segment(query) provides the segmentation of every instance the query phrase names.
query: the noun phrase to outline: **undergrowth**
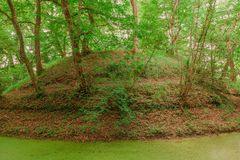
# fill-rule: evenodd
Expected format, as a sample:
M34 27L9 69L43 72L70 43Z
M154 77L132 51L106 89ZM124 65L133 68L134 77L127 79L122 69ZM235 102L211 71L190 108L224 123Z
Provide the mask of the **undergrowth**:
M111 92L109 89L109 93L106 96L101 98L99 102L93 107L89 108L80 108L78 112L80 116L81 115L88 115L86 119L89 121L96 121L98 117L104 113L107 113L111 111L116 111L118 112L120 117L118 122L116 123L119 125L129 124L135 117L135 116L131 108L132 100L127 90L123 87L117 87L119 88L114 88Z
M8 68L4 70L1 70L0 75L2 77L0 82L2 89L2 95L4 95L16 89L18 89L22 87L23 85L27 84L30 80L30 79L26 71L24 66L22 65L16 65L16 66ZM46 71L47 70L48 70L66 60L64 59L57 59L55 60L50 62L44 65ZM43 72L42 76L47 73L45 72ZM7 82L9 83L6 83Z
M238 95L240 95L240 80L239 80L235 82L231 82L230 84L230 88L231 87L236 90Z

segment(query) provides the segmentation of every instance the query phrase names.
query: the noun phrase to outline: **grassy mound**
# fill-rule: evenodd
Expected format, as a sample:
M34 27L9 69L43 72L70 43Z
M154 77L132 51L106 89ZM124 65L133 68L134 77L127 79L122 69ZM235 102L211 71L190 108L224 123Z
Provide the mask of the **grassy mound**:
M181 100L179 96L180 78L180 65L178 62L178 58L155 55L146 66L149 55L141 55L133 57L131 55L123 53L108 53L104 54L90 55L84 58L84 69L89 82L91 82L91 94L87 97L81 96L75 91L76 79L71 59L64 59L50 65L39 78L39 82L45 93L42 97L36 97L31 86L30 82L25 83L6 95L1 101L0 114L5 114L9 116L3 120L1 133L5 135L14 135L38 137L51 137L72 139L74 137L80 140L93 140L95 139L106 140L118 138L171 137L197 135L235 131L239 130L239 119L240 115L238 102L240 102L240 98L223 93L216 92L216 89L208 87L207 83L196 83L189 94L188 99L188 106L181 108ZM47 124L46 119L57 122L53 124ZM68 128L62 127L62 125L71 121ZM21 113L21 121L19 118ZM17 119L11 117L19 117ZM24 117L28 117L27 121Z

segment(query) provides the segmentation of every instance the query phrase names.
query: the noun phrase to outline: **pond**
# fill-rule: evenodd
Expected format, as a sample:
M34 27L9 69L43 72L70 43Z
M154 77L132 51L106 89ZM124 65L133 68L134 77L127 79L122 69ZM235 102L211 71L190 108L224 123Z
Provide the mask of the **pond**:
M27 140L12 138L0 137L0 159L3 160L240 160L240 133L234 133L232 134L226 134L218 136L214 136L197 138L174 140L163 140L141 141L119 141L107 143L98 142L94 143L83 143L65 142L57 141L35 140Z

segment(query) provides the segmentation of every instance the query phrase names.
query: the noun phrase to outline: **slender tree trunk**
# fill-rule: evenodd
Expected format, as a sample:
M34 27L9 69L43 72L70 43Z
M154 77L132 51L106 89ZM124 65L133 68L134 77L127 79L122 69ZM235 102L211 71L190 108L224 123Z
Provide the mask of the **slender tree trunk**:
M190 50L192 50L192 60L190 64L188 64L186 71L185 75L184 84L181 88L181 94L180 92L183 102L183 104L187 104L187 97L189 93L192 89L193 83L195 79L196 71L197 73L197 68L199 65L202 59L202 51L204 47L209 28L211 24L212 20L216 5L216 0L209 0L209 5L207 10L207 14L205 18L205 20L203 24L202 30L199 36L199 39L197 39L197 35L194 36L194 48ZM197 11L196 19L195 32L197 31L197 26L198 28L197 22L199 18L200 2L200 0L198 0Z
M235 65L233 60L232 57L228 57L226 62L223 68L222 73L220 79L221 80L222 80L227 76L228 68L230 68L230 77L231 81L236 81L236 77L237 75L235 69Z
M83 55L87 55L92 52L91 51L91 50L89 46L89 40L87 36L85 35L84 35L82 43L82 51Z
M227 60L222 71L222 75L221 75L220 79L224 79L227 75L228 68L230 68L230 77L231 81L236 81L237 77L237 75L235 69L235 64L233 58L233 54L234 46L229 38L228 39L226 43L227 52L228 56L227 54Z
M227 48L228 56L228 64L230 68L230 77L231 81L236 81L236 75L235 68L235 64L233 59L234 45L230 39L229 39L226 44Z
M138 23L139 19L138 21L138 13L137 0L131 0L132 12L133 12L134 20L135 27L134 30L134 34L133 47L132 51L134 54L138 52L139 50L139 42L136 30Z
M229 58L227 58L227 60L225 64L224 65L220 79L221 80L222 80L226 77L229 65Z
M82 51L83 55L87 55L91 53L91 49L89 45L89 37L88 39L87 35L92 34L93 30L93 27L95 23L93 15L89 10L88 13L88 17L91 27L89 33L84 35L82 43Z
M65 48L67 47L64 46L65 44L65 42L63 42L64 44L63 45L63 47L62 47L60 42L57 36L56 36L54 41L54 45L56 49L60 54L62 58L66 57L66 52Z
M229 62L230 72L230 77L231 81L235 82L237 78L237 75L235 69L235 65L232 55Z
M220 80L224 79L227 75L228 68L230 67L230 78L232 81L236 81L237 75L235 70L235 66L233 58L233 50L234 46L231 41L230 38L231 37L227 37L226 47L227 49L227 60L222 71L222 73L220 79ZM238 16L235 20L231 28L228 28L224 33L225 35L225 33L229 34L229 33L233 32L237 24L240 19L240 16Z
M211 61L211 77L212 85L214 85L214 81L215 77L214 79L215 75L215 58L213 54L214 53L213 48L213 42L211 39L211 51L210 55Z
M40 37L41 15L41 0L36 0L36 19L34 31L35 40L34 44L35 48L35 52L36 66L37 74L39 75L43 72L43 68L41 59L40 46Z
M83 68L81 64L82 62L82 56L81 58L79 43L80 39L79 34L79 30L75 29L73 24L73 20L70 13L69 7L68 0L61 0L62 3L61 3L64 15L67 25L70 38L72 51L74 62L74 64L77 76L79 88L82 93L88 93L89 91L89 90L86 79L83 72Z
M66 57L67 55L67 50L66 45L67 47L66 40L67 37L65 36L63 40L63 46L62 53L63 57Z
M169 33L171 46L169 47L171 47L168 51L170 55L174 55L175 54L175 50L176 44L180 30L180 29L179 27L177 31L176 28L176 14L178 7L180 3L180 0L174 0L172 10L172 14L170 18L170 24Z
M14 6L12 2L12 0L7 0L8 5L11 12L12 18L11 16L12 23L16 32L19 42L19 53L21 61L24 63L30 76L32 83L33 86L36 92L40 91L39 90L37 83L37 80L35 75L31 64L29 60L26 55L25 48L25 46L22 32L19 24L17 18L16 12Z

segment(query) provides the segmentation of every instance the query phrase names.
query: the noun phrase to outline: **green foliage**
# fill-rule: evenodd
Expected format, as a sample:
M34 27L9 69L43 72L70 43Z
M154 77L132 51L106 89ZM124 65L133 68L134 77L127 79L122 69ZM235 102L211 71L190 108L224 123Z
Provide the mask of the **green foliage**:
M98 117L104 113L112 111L116 111L118 112L120 116L120 121L119 119L118 125L127 124L131 123L131 122L135 117L135 116L131 108L132 100L128 92L125 88L121 87L120 87L109 90L108 89L109 94L102 98L101 98L99 102L97 103L95 107L91 108L80 108L78 112L80 116L81 115L86 115L84 118L85 121L97 122Z
M137 1L138 11L138 16L133 15L130 1L96 1L84 0L81 5L77 0L67 0L71 19L64 16L61 1L56 1L61 5L56 5L53 1L44 2L41 7L42 11L40 15L42 19L40 35L34 35L34 24L37 16L30 11L35 11L35 1L13 1L14 7L23 37L27 57L32 65L33 70L35 71L37 58L34 53L34 40L38 39L41 43L40 48L42 61L45 71L37 78L40 85L44 86L56 84L59 90L63 88L71 89L78 81L91 83L89 79L103 78L114 83L109 85L111 89L99 96L94 107L79 107L79 114L84 115L86 121L96 122L99 116L108 111L117 111L123 124L130 123L134 116L131 106L132 100L128 90L124 88L122 83L132 82L138 85L137 81L153 78L162 83L162 77L171 80L181 80L181 87L186 103L189 94L195 87L195 82L201 82L205 77L209 82L211 76L212 86L222 79L231 79L232 73L236 73L237 79L240 66L239 60L240 50L240 26L237 22L239 14L239 1L224 1L213 6L213 0L203 1L197 5L195 1L182 1L148 0ZM17 55L19 48L19 39L9 17L11 9L6 1L0 0L0 71L0 95L5 94L28 83L30 79L23 60L24 56ZM168 96L168 88L162 87L153 92L151 86L156 86L150 82L150 87L144 85L144 93L155 102L147 104L152 106L147 106L148 110L159 109L165 109L159 102ZM87 96L80 96L76 93L57 93L49 98L53 100L59 96L69 102L73 101L86 100ZM83 67L81 71L72 71L71 68L76 68L66 57L72 55L71 50L78 51L76 44L79 44L79 55L73 53L73 57L79 57L73 61ZM225 101L219 93L211 97L212 104L224 109ZM110 52L108 61L96 60L99 55L95 53L105 54ZM131 51L135 42L139 42L139 53L133 55ZM229 84L240 93L240 81ZM38 94L34 97L29 98L28 100L44 99L42 94ZM54 110L56 106L45 104L44 108ZM84 47L89 48L91 54L85 56ZM92 67L94 63L101 72L93 71ZM58 63L64 64L62 68L54 70ZM68 103L65 108L71 108L72 103ZM175 50L175 54L169 54L170 50ZM86 9L79 10L79 5ZM228 110L234 110L230 106ZM74 41L78 43L70 44ZM173 107L177 108L174 103Z
M240 125L240 117L237 117L235 121Z
M141 73L144 68L144 64L145 65L143 60L140 61L130 55L126 55L125 57L118 62L113 62L109 63L106 67L105 74L106 76L112 79L130 79L137 75Z
M189 122L187 123L186 124L186 128L191 132L196 132L197 130L197 126L194 124L190 122Z
M168 93L167 94L167 90L166 86L162 85L163 86L159 86L157 89L157 90L154 95L154 99L159 100L162 98L165 98Z
M225 114L229 114L235 112L236 110L236 106L229 102L227 103L223 103L217 106L219 108L225 110Z
M155 127L149 127L148 134L151 136L161 135L165 134L164 127L157 127L153 126Z
M28 82L29 82L29 78L27 78L29 77L25 78L19 81L12 85L11 85L4 90L3 93L4 94L6 94L16 89L18 89Z
M26 72L25 67L22 65L16 65L13 67L11 67L0 70L1 81L2 91L3 95L8 93L16 89L18 89L23 86L23 85L28 83L30 79L27 73ZM45 65L45 69L47 70L59 64L60 63L64 62L65 59L57 59L50 62ZM40 76L43 76L47 73L45 72Z
M58 133L58 132L53 129L51 129L47 127L38 127L35 129L35 133L39 135L46 135L52 137L56 136Z
M108 108L112 110L116 110L119 112L121 120L120 119L120 124L126 124L130 123L133 118L135 117L133 112L130 106L131 106L132 101L128 92L125 88L121 87L117 88L115 88L108 97Z
M230 82L230 86L237 91L237 92L240 96L240 80L239 80L235 82Z
M3 90L3 94L5 94L11 91L20 87L28 81L29 81L28 74L27 74L25 69L23 65L15 65L14 67L10 67L6 68L0 70L1 84L4 91Z
M25 127L16 127L11 130L11 132L14 132L12 133L17 135L18 134L25 134L29 133L29 128Z
M125 70L128 66L127 66L125 61L121 61L120 63L116 64L117 63L112 63L107 66L106 69L106 73L107 77L114 78L114 77L119 78L123 78L124 76L128 77L129 73L124 72Z
M97 130L97 127L96 126L88 125L83 125L79 127L79 129L81 132L82 133L87 134L85 133L91 134L95 134Z
M214 103L216 106L220 106L224 104L223 103L222 98L218 95L213 95L211 100L213 105Z

